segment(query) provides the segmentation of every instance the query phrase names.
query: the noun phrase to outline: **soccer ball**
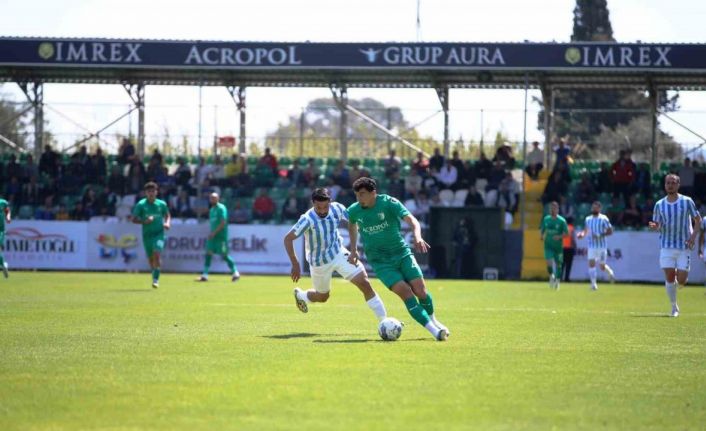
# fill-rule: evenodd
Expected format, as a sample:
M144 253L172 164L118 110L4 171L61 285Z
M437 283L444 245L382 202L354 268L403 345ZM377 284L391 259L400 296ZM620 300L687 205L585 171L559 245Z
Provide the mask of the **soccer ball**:
M385 341L395 341L401 336L403 325L400 321L394 318L389 317L382 320L379 325L378 331L381 338Z

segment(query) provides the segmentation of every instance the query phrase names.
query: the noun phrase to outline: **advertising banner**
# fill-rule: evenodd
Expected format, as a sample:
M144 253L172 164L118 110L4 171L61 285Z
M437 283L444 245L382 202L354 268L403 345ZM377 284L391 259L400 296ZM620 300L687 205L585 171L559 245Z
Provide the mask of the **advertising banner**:
M6 231L4 247L4 258L9 263L10 268L35 269L85 269L87 265L86 259L87 251L86 224L82 222L59 222L32 220L14 220L6 226Z

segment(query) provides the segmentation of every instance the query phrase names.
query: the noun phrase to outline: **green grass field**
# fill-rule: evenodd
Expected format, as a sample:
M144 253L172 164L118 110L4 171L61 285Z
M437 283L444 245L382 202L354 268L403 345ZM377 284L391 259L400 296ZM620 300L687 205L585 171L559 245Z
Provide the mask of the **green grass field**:
M150 289L148 274L14 272L9 280L0 280L0 430L184 430L351 429L355 430L552 429L701 429L706 425L706 296L700 287L679 291L681 317L665 318L669 305L663 287L603 284L598 292L590 292L586 284L566 284L556 293L542 283L429 281L439 317L453 332L447 343L437 342L408 316L400 300L374 281L391 315L408 323L399 342L388 343L378 340L374 316L354 287L337 278L329 303L313 305L307 315L294 308L290 281L283 277L245 277L235 285L225 276L213 276L209 284L196 284L190 275L164 275L159 290Z

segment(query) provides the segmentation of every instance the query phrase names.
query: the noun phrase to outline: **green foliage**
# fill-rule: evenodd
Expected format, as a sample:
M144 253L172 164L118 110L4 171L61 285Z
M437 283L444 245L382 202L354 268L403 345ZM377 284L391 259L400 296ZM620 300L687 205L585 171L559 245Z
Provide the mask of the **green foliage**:
M28 105L16 104L3 99L2 95L0 95L0 134L12 141L22 148L26 148L28 132L27 127L31 115L27 113L20 115L20 113L26 109ZM7 148L3 144L2 148Z

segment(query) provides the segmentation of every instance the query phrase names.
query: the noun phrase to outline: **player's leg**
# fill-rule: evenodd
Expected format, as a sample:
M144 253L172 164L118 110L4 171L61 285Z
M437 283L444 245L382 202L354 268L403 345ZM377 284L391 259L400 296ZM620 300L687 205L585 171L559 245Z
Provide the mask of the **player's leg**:
M402 259L400 268L404 278L410 285L415 296L417 297L420 304L428 314L430 319L438 328L446 330L449 336L450 332L447 327L437 320L432 295L427 291L422 271L413 255L409 255Z
M234 282L240 280L240 274L234 261L228 253L227 245L227 241L223 241L221 245L221 256L226 263L230 271L231 275L231 280Z
M3 274L5 278L9 277L8 265L6 261L4 260L4 256L2 252L0 250L0 269L2 269ZM3 231L1 232L0 233L0 244L4 245L5 241L5 232Z
M325 302L329 299L330 285L333 268L331 263L319 266L311 266L310 269L313 288L305 291L297 287L294 290L295 301L298 309L304 313L308 312L308 308L307 304L313 302Z
M563 249L560 247L554 251L554 257L555 265L554 270L555 284L554 286L555 290L558 290L560 286L561 275L563 270Z
M662 249L660 252L660 265L664 272L665 276L665 288L672 307L671 312L672 317L677 317L679 314L679 309L677 304L676 271L677 260L676 257L675 250L668 250Z
M597 276L596 259L594 258L590 258L588 264L589 264L589 268L588 270L591 287L592 290L597 290L598 286L597 285ZM589 250L589 254L590 252L592 250Z
M155 289L159 286L159 281L161 270L161 252L164 247L164 235L159 235L155 238L154 242L152 258L153 259L152 272L153 281L152 285Z
M409 313L413 318L416 321L423 326L439 341L445 341L448 336L447 330L438 328L431 320L427 312L418 301L412 290L411 286L408 283L401 279L401 273L400 275L400 279L391 285L390 289L402 299ZM388 280L393 279L387 274ZM378 272L376 269L376 275Z
M544 254L546 262L547 267L547 271L549 275L549 283L551 289L555 287L556 280L554 275L555 271L555 263L553 251L549 248L545 247L544 250Z
M349 255L348 251L343 249L336 258L334 262L334 270L340 274L345 279L349 281L357 287L362 293L368 306L380 321L386 317L386 309L381 299L373 289L365 269L360 260L354 265L347 261Z
M615 275L613 269L606 263L607 261L607 251L606 249L602 249L600 257L600 264L601 270L605 272L610 282L613 283L615 282Z
M208 277L213 257L213 252L209 249L208 242L207 243L207 249L205 254L204 265L201 276L197 279L197 281L204 282L208 281Z

